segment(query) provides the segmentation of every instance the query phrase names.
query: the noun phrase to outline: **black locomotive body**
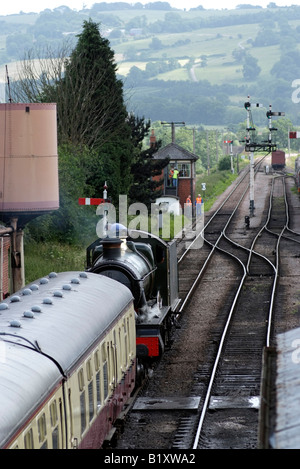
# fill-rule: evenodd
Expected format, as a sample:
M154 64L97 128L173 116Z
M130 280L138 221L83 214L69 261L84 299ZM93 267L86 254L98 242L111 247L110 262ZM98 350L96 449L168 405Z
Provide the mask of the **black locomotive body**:
M137 356L140 362L159 357L169 343L171 330L175 314L179 304L176 241L166 242L154 235L142 231L132 230L126 238L100 238L87 248L87 271L107 276L127 286L133 294L136 314L136 334Z

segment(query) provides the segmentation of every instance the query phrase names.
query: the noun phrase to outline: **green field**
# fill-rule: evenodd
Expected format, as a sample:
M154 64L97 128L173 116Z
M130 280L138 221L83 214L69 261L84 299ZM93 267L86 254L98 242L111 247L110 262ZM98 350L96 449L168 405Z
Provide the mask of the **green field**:
M195 74L197 80L207 80L213 84L231 83L240 85L243 81L242 65L234 62L232 54L235 49L243 48L258 60L258 64L261 68L260 78L269 78L271 69L280 57L280 45L264 47L252 47L248 42L249 38L255 39L260 26L251 24L220 28L210 28L198 30L191 33L165 34L157 35L165 47L158 51L151 52L149 46L153 38L137 39L131 39L125 42L113 46L116 53L119 74L126 76L132 66L136 66L142 70L146 68L146 62L172 58L177 58L184 65L191 57L195 62ZM191 80L190 76L185 69L177 69L155 77L166 80ZM139 52L147 50L147 61L124 61L124 55L131 46ZM178 40L190 40L190 44L172 47ZM201 58L204 54L207 58L206 67L201 67ZM300 22L295 22L294 26L300 24Z
M100 12L88 11L73 13L75 30L89 17L100 24L100 31L109 38L111 47L114 52L119 74L124 78L124 89L128 94L132 110L138 114L145 114L152 120L171 120L176 112L174 103L177 103L185 121L194 124L214 125L227 125L224 119L235 124L242 119L241 109L248 94L254 99L263 100L264 105L272 105L286 111L286 115L296 123L300 122L300 113L297 106L291 101L291 89L292 81L300 78L300 64L292 63L289 70L288 64L281 69L290 72L279 78L271 70L290 50L300 51L300 8L295 6L279 8L262 8L223 10L170 11L143 9L129 9ZM217 117L199 115L193 111L193 106L188 107L189 94L187 83L199 82L197 99L199 108L206 109L207 103L204 99L209 99ZM4 16L0 19L11 25L20 24L21 31L29 33L38 15L23 15ZM57 11L53 12L60 34L67 37L72 26L62 17L62 24L59 23L60 16ZM273 45L266 45L260 40L259 47L252 42L261 37L261 31L270 39L274 35L275 40ZM245 65L249 59L257 62L259 70L245 75ZM15 56L8 63L9 76L12 80L16 76L17 64ZM223 111L215 110L215 101L219 102L227 112L228 116L218 120ZM0 51L5 52L6 37L0 29ZM176 95L171 95L173 81L179 82L182 88L176 87ZM0 76L5 80L5 67L6 61L0 65ZM129 73L134 66L146 73L139 74ZM160 82L166 82L169 93L164 92L165 85ZM43 36L49 29L49 22L43 31ZM139 34L133 35L132 28L139 30ZM132 79L127 87L127 76ZM38 39L33 45L39 46ZM112 17L116 25L112 27ZM51 49L51 36L48 45Z
M203 28L189 32L154 34L141 38L126 34L118 41L112 40L111 43L116 55L119 73L126 76L132 66L136 66L144 70L148 62L165 59L176 58L184 65L188 60L193 59L197 65L195 69L196 80L207 80L213 84L231 83L239 84L243 81L241 64L233 63L232 52L237 49L246 49L256 58L261 69L260 78L267 78L273 65L277 62L280 54L279 46L259 47L253 47L248 43L249 39L255 39L260 28L259 17L263 9L237 9L231 10L224 9L220 10L186 11L178 10L171 12L185 20L197 17L204 20L241 16L250 14L258 17L258 24L240 24L223 27ZM94 17L88 12L82 12L78 13L83 20L91 16L93 20L100 22L100 30L105 28L106 19L113 14L124 26L129 21L144 15L147 25L159 21L163 21L170 12L155 10L129 10L125 9L105 12L98 12ZM22 14L18 15L0 16L0 21L4 21L10 24L19 24L25 27L34 24L38 16L34 14ZM185 70L179 69L160 75L155 78L166 80L190 80L191 76ZM140 61L124 60L124 55L129 48L133 48L139 54L146 54L146 58ZM159 50L151 50L151 43L153 37L158 38L164 47ZM0 49L5 50L6 35L2 35L0 30ZM293 20L289 22L293 28L300 25L300 20ZM201 68L201 56L206 56L206 66ZM184 41L189 40L189 44L177 45L178 41ZM279 31L279 25L276 25L276 31Z

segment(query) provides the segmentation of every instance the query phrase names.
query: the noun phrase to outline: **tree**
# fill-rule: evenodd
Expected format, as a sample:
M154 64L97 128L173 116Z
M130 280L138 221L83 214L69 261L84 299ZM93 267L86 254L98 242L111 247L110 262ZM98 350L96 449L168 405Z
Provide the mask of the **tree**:
M111 139L112 135L116 135L126 122L127 112L124 104L122 82L116 78L116 65L114 61L114 52L110 49L108 40L100 36L98 24L90 21L84 21L82 33L78 35L77 45L66 62L64 78L51 88L44 91L43 100L50 100L52 92L63 101L58 116L58 129L61 142L70 142L74 144L85 144L91 147L99 147L105 142Z
M29 103L32 102L42 102L44 95L48 94L51 102L57 102L58 110L63 103L60 99L62 97L55 93L57 90L54 85L60 82L63 78L65 65L67 58L71 52L71 42L67 40L63 44L58 50L54 50L49 47L37 49L29 49L26 53L17 70L17 74L15 79L11 81L11 91L13 101Z
M78 42L67 63L65 77L59 84L70 103L64 106L65 114L60 124L61 134L64 141L70 140L79 144L83 143L98 151L98 158L94 163L94 172L92 177L97 181L95 185L95 197L102 193L105 180L109 183L111 197L115 202L119 194L127 194L132 181L130 167L134 148L131 138L131 131L127 116L127 112L123 97L123 84L116 76L117 67L114 61L114 53L110 48L108 40L101 37L98 24L90 20L84 22L82 33L78 37Z
M114 52L110 49L108 40L101 37L98 24L90 20L84 21L82 33L78 35L78 41L76 47L71 51L67 47L56 53L49 51L48 60L42 58L37 65L32 58L24 61L19 86L14 89L14 100L24 102L57 102L58 139L59 145L68 145L90 149L95 156L91 163L92 167L87 182L89 186L94 189L90 196L97 197L102 195L104 182L108 182L111 201L117 202L119 194L128 194L132 179L130 168L135 151L131 136L131 130L127 117L127 112L123 96L123 84L121 80L117 79L116 72L117 67L114 61Z
M86 239L90 239L96 232L96 226L98 218L93 207L81 206L78 205L78 197L91 197L93 188L88 186L87 181L91 165L89 163L94 157L93 152L87 148L82 147L78 148L68 145L61 145L59 148L59 182L60 204L60 209L36 218L29 223L26 228L26 233L29 238L36 241L49 242L57 241L70 244L86 244Z
M295 78L299 76L300 70L300 54L298 50L291 49L290 51L286 51L281 54L279 61L275 63L271 70L272 75L274 75L278 79L280 78L292 82Z
M142 144L149 132L150 126L150 122L149 120L145 122L144 118L139 118L131 114L129 120L132 131L132 138L137 149L138 155L136 160L132 165L131 170L134 178L134 182L131 187L129 194L131 202L135 202L144 203L149 209L151 203L154 203L156 198L160 196L162 192L158 189L162 182L163 181L152 178L156 176L160 176L164 167L168 164L169 160L168 158L161 160L154 160L153 156L158 150L161 145L160 141L156 142L143 150L142 148Z
M153 37L151 43L149 44L149 48L150 48L156 51L162 49L164 47L161 40L159 38L155 37Z
M261 68L257 65L258 60L249 54L246 54L245 58L244 59L243 71L243 75L246 80L252 80L256 79L259 74L261 70Z
M286 117L282 118L274 119L273 123L273 127L275 127L276 131L272 133L272 141L276 143L278 149L282 150L288 147L289 131L294 131L296 130L293 125L292 121ZM298 149L297 139L291 139L290 142L291 148ZM262 139L267 140L268 136L268 130L266 129L263 133Z
M226 170L230 170L231 168L231 160L229 155L228 155L221 158L218 164L218 169L221 171Z

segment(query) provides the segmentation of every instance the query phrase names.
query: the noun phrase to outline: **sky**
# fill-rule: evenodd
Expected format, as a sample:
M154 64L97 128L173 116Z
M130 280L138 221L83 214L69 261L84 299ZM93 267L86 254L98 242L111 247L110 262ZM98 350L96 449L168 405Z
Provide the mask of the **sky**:
M72 9L81 10L85 5L88 9L95 3L100 3L104 1L108 3L114 3L116 0L36 0L9 0L11 1L2 0L0 7L0 15L18 14L21 10L25 13L31 12L35 12L37 13L47 8L52 9L62 5L66 5ZM263 7L265 7L272 1L278 6L288 6L297 4L297 0L218 0L159 0L157 1L167 1L172 7L182 9L186 8L187 10L200 5L207 9L232 9L236 7L236 5L245 4L257 5ZM139 2L143 4L152 2L157 0L118 0L119 1L124 1L127 3L134 3Z

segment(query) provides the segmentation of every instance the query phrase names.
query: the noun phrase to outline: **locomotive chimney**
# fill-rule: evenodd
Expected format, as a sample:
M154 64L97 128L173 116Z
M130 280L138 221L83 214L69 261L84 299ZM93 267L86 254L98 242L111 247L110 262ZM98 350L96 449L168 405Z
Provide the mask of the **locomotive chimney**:
M103 258L106 259L114 259L120 257L121 253L121 247L122 241L118 238L106 238L108 239L103 239L101 243L103 247Z

